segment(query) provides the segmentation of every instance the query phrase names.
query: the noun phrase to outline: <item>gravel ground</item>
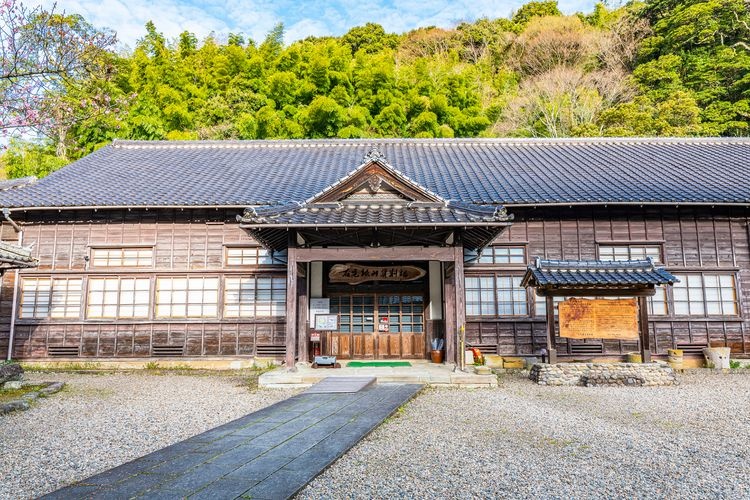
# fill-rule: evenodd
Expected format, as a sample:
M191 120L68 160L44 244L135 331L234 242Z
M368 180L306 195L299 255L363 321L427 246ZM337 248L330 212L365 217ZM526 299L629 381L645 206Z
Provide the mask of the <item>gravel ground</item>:
M134 373L89 375L40 373L26 373L26 379L35 381L50 380L67 382L63 391L37 403L28 411L17 412L0 417L0 499L14 499L35 497L189 437L291 396L291 391L248 391L247 381L235 375L187 375Z
M750 498L750 374L700 374L683 375L680 387L624 388L540 387L518 376L507 376L499 389L474 390L458 389L428 389L351 450L301 492L298 498L311 499L350 498L530 498Z

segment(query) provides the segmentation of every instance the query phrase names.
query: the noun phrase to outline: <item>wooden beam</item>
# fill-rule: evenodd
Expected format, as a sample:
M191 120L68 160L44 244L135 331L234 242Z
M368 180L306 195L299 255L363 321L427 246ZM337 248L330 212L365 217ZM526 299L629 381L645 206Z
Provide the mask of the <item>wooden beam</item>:
M646 297L640 296L642 297L638 297L639 315L639 324L640 332L641 350L642 362L647 363L651 362L650 339L650 334L648 320L648 309Z
M436 247L402 246L401 247L353 248L297 248L297 262L322 261L344 261L348 260L359 261L380 261L389 260L412 261L425 261L434 260L446 262L454 260L455 255L453 247Z
M297 281L298 285L298 309L297 313L298 319L297 327L298 345L298 360L305 363L309 361L309 355L310 345L308 331L308 306L307 281L309 278L309 273L305 272L306 279L300 276Z
M295 354L297 343L297 302L298 297L297 293L298 273L296 255L298 249L291 247L288 249L287 264L287 279L286 302L286 318L285 341L286 349L285 362L288 370L295 370Z
M455 301L456 297L455 290L455 273L444 265L445 270L443 295L445 307L444 313L445 329L445 363L457 363L456 352L456 306Z
M465 325L466 321L465 298L464 261L463 250L462 246L454 247L454 286L456 299L455 300L455 317L457 341L458 346L456 354L459 365L463 368L463 359L464 353L461 348L462 347L465 349L465 345L461 346L461 337L465 338Z
M554 300L552 296L546 296L546 316L548 363L552 364L557 362L557 356L555 332Z
M586 297L590 296L605 297L618 296L627 297L645 297L655 295L655 289L629 288L618 289L600 288L593 287L584 289L576 288L566 288L536 289L536 295L547 297L561 297L565 296L576 297Z

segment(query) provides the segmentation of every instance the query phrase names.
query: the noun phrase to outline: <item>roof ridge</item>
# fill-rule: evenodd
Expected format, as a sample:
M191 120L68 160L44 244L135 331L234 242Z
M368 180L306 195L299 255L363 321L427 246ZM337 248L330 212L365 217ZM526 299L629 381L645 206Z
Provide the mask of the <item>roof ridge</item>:
M723 144L731 143L750 144L750 137L582 137L560 138L512 138L505 137L501 138L376 138L354 139L290 139L268 140L192 140L180 141L158 140L153 141L139 140L115 139L109 146L116 148L165 148L170 149L193 148L289 148L322 147L339 147L357 145L388 144L409 144L418 146L431 147L458 145L473 146L499 144L536 146L545 145L578 145L611 144Z

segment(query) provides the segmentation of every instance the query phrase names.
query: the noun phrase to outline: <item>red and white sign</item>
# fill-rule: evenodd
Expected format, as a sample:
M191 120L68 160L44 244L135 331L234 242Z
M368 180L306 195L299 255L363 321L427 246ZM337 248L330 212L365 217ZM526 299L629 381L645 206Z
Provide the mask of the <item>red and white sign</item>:
M379 321L378 330L380 332L388 332L389 330L389 318L387 317L380 317Z

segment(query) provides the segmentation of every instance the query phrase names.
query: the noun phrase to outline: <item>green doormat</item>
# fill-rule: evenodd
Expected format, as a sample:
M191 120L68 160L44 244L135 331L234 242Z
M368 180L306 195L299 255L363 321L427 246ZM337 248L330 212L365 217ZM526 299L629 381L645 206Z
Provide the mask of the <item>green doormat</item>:
M348 362L346 366L355 368L358 367L392 367L411 366L411 363L406 361L352 361Z

